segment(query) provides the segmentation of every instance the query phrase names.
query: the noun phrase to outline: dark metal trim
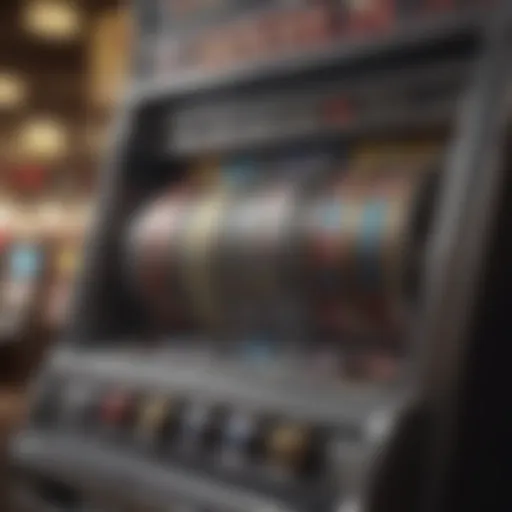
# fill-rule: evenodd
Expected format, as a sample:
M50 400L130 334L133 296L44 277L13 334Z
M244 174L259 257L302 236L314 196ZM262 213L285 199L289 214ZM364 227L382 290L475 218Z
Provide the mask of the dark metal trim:
M504 147L507 110L507 97L511 43L509 29L510 3L505 0L490 21L483 35L483 49L475 70L475 81L461 107L452 148L444 175L434 227L428 248L424 277L424 300L414 336L419 352L414 376L419 385L419 395L432 414L433 426L431 450L426 450L430 457L422 511L443 511L443 497L457 430L456 415L462 390L460 385L463 372L471 323L482 284L481 279L488 251L489 234L495 220L498 194L504 175L501 152Z

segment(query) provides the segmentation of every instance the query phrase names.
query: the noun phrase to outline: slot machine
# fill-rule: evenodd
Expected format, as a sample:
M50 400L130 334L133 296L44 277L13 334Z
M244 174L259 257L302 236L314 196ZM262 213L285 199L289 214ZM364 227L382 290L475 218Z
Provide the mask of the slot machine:
M46 231L46 236L48 251L48 269L44 292L44 300L42 306L42 322L47 335L52 339L58 335L64 324L67 317L67 311L70 299L72 284L78 269L80 256L86 223L86 208L70 205L59 212L57 225L49 225Z
M506 462L497 442L485 442L504 417L503 409L481 399L507 372L490 372L489 360L502 350L511 328L495 329L496 322L505 320L509 278L506 209L511 188L504 156L511 16L507 6L442 9L438 16L411 7L406 16L387 2L372 2L380 8L372 13L351 12L351 31L340 21L339 2L189 2L145 2L134 3L140 30L133 82L117 126L91 233L62 338L34 380L29 419L10 447L13 498L21 509L43 511L63 510L238 512L449 512L488 500L490 484L496 511L509 497L508 484L473 458L492 459L496 472Z
M12 227L8 243L4 249L2 285L0 293L0 321L2 338L10 341L10 355L5 357L6 371L14 378L18 380L26 374L31 356L28 349L31 339L36 335L39 315L41 294L45 275L45 245L37 226L37 220L33 212L18 210L16 214L15 223Z

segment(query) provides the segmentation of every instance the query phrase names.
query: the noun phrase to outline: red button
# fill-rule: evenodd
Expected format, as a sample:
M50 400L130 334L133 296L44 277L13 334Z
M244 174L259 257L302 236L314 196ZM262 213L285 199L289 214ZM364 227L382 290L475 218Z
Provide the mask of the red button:
M114 425L122 425L128 418L130 408L132 401L130 396L126 393L120 391L109 394L104 401L101 408L101 419L105 424Z

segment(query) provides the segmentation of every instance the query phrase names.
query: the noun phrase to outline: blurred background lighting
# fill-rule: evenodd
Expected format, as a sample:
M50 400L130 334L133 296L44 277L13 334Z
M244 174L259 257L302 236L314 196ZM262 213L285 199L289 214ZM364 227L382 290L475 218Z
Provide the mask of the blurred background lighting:
M64 211L61 203L56 201L46 201L40 205L39 210L40 222L48 227L54 227L59 225L62 220L64 216Z
M77 38L82 30L83 18L77 6L71 3L60 0L30 0L26 5L23 15L23 24L25 29L32 35L46 39L60 41L71 40Z
M2 197L0 201L0 228L3 228L11 222L13 218L13 207Z
M0 72L0 109L6 109L17 108L25 102L26 96L26 87L24 81L14 73L4 72L5 73Z
M51 159L63 156L66 152L68 147L68 134L66 129L60 122L50 118L50 119L41 118L28 120L22 127L19 132L17 142L17 148L20 152L33 158Z

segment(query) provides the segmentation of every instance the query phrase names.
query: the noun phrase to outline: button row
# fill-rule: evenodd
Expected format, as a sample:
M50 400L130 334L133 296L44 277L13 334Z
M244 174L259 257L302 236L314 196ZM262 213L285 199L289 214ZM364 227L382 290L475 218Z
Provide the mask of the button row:
M82 387L80 391L62 387L48 391L49 397L41 397L35 408L38 426L60 427L89 434L104 434L113 441L122 440L172 458L173 454L198 460L204 459L227 468L242 469L250 467L267 469L270 473L296 479L309 479L321 476L326 466L326 445L329 440L328 430L317 426L272 415L257 415L236 410L223 404L200 403L177 396L147 396L118 389L98 391L88 387Z

